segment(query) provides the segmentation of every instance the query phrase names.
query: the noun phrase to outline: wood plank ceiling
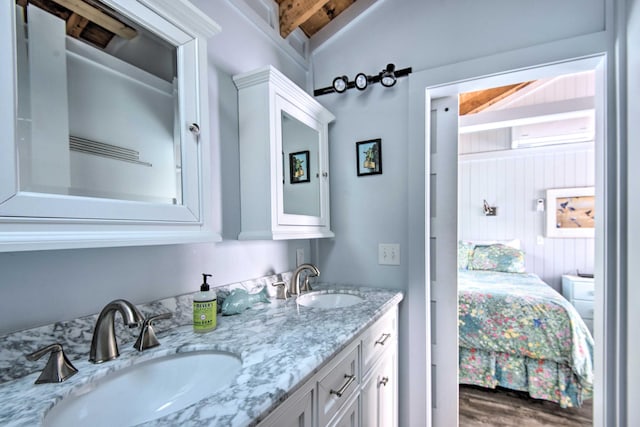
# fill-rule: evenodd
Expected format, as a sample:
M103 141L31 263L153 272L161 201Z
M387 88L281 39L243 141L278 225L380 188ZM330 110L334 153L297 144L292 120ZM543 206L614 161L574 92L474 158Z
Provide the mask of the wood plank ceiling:
M123 22L112 12L97 2L89 0L16 0L16 4L23 6L29 4L40 8L58 17L66 22L66 30L68 35L74 38L83 40L104 49L116 34L128 40L133 39L137 34L136 30Z
M501 100L506 98L532 83L532 81L515 84L478 91L463 93L459 95L459 115L463 116L464 115L477 113L485 109Z
M276 0L279 6L279 15L280 33L283 38L285 38L298 27L309 37L311 37L330 22L352 4L357 0Z

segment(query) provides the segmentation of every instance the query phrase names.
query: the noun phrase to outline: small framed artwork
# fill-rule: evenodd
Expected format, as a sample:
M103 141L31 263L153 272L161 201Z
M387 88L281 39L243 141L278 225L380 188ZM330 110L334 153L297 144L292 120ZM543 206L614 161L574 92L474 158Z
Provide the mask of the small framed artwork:
M546 220L547 230L547 237L583 238L582 237L593 238L595 235L595 187L578 187L575 188L548 189L546 192L547 206L547 216Z
M290 184L296 184L301 183L310 182L309 169L309 153L308 149L307 151L302 151L289 154L290 178Z
M381 143L381 139L373 139L371 140L356 142L357 172L357 176L364 176L369 175L382 174L382 162Z

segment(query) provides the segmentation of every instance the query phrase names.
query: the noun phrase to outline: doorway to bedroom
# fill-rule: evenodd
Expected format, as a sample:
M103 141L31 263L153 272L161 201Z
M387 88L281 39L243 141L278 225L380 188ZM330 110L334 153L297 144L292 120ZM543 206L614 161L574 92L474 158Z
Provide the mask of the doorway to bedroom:
M459 426L514 425L533 416L541 420L537 425L578 426L592 425L595 226L595 71L588 70L459 94L458 145L458 256Z
M604 417L603 404L606 400L604 386L605 349L611 343L605 338L594 343L593 335L600 337L605 324L603 299L607 292L599 282L604 267L603 230L596 236L593 219L603 218L604 207L593 202L604 189L604 153L605 77L603 57L591 57L450 84L427 89L427 125L428 135L427 192L429 219L426 224L428 263L431 339L429 380L432 386L431 425L495 425L497 413L491 406L483 408L485 420L468 421L462 407L478 397L458 398L460 380L474 384L473 391L485 391L507 386L534 396L537 404L548 401L563 418L575 410L561 408L582 405L580 424L551 421L546 425L587 425ZM499 320L477 315L490 310L485 306L472 306L466 299L458 312L458 267L455 260L459 241L468 242L465 272L481 276L490 284L500 283L490 275L510 274L533 280L528 284L521 283L519 291L539 313L526 315L522 308L514 308L512 295L498 312ZM580 351L591 356L582 359L576 373L571 366L548 365L543 353L541 336L563 335L571 348L569 332L588 338L580 344ZM460 94L523 84L519 96L493 103L482 112L459 116ZM563 275L591 282L591 309L587 313L577 302L563 296ZM464 339L469 337L488 342L495 337L505 337L522 355L519 360L506 350L491 349L488 359ZM544 311L545 303L533 299L545 295L572 312L563 319L551 320ZM505 330L495 328L489 332L471 329L482 324L508 324ZM520 323L537 328L538 338L514 327ZM593 416L588 382L598 389ZM504 292L518 288L517 283L501 283ZM553 132L538 126L542 122L555 122ZM520 425L526 413L513 410ZM561 215L559 209L570 211L571 215ZM483 299L494 298L484 290ZM592 209L582 207L583 202L592 204Z

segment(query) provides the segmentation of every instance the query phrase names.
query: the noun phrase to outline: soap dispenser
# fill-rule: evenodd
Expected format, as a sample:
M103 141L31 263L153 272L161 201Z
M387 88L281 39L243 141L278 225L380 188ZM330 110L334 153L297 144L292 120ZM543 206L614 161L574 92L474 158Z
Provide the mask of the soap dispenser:
M193 319L194 331L199 333L208 332L216 328L217 324L217 297L215 291L211 290L207 280L208 277L212 277L212 274L202 274L203 282L200 288L200 291L194 294L193 305Z

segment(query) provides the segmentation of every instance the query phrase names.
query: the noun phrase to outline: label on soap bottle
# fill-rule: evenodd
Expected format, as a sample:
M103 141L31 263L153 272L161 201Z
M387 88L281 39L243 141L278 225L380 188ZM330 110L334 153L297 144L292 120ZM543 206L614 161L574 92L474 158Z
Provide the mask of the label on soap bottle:
M215 329L217 325L217 299L207 301L193 301L193 323L195 332L206 332Z

